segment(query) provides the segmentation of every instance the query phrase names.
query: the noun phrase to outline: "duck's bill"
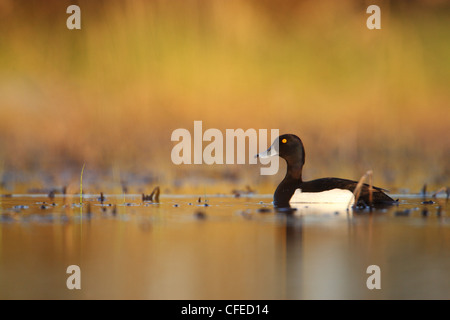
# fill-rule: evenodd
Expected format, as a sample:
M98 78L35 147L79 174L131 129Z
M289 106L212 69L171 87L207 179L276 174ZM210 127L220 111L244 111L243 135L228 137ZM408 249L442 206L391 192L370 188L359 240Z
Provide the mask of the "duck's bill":
M260 153L255 156L257 158L266 158L274 156L279 154L278 151L278 139L276 139L274 143L265 151Z

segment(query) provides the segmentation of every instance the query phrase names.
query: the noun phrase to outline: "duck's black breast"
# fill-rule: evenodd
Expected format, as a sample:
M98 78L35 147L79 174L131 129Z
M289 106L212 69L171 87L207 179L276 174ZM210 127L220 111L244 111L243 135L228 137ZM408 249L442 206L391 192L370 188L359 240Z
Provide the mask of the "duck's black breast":
M292 179L284 179L278 186L274 194L274 205L280 207L287 207L289 206L289 202L291 199L296 189L300 188L300 183L302 183L298 180Z

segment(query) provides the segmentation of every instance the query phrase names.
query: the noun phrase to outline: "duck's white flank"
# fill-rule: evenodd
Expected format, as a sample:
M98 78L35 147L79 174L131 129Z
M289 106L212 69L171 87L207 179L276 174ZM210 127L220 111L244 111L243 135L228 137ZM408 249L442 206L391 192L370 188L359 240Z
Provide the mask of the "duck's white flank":
M353 206L355 199L354 194L350 190L340 189L335 189L319 192L302 192L301 189L297 189L291 198L289 202L292 203L340 203L345 204L349 206Z

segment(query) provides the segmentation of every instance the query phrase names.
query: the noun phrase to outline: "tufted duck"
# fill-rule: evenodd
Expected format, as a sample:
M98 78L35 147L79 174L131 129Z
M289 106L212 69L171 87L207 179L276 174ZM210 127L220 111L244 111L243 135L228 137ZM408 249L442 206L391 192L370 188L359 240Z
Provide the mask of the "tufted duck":
M262 158L277 155L286 160L287 166L287 172L285 177L278 186L274 194L274 206L279 207L290 207L289 203L311 203L318 202L326 203L345 202L353 206L355 198L353 194L358 182L350 180L338 178L324 178L308 181L302 181L302 169L305 162L305 152L303 144L298 136L291 134L284 134L277 138L268 150L257 155ZM390 205L397 202L383 192L386 190L376 187L372 187L372 203L370 203L370 186L367 184L363 184L358 201L360 203L370 204L376 207Z

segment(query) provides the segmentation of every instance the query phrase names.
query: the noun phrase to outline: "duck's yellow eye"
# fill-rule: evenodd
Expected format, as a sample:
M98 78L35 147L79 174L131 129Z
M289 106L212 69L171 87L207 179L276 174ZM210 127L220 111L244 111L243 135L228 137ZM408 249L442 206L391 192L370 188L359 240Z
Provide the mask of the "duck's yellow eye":
M286 143L287 141L288 140L284 138L283 140L282 138L282 143Z

